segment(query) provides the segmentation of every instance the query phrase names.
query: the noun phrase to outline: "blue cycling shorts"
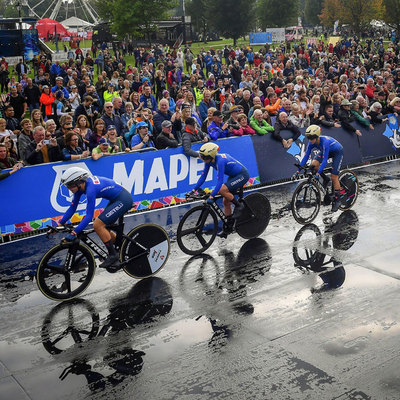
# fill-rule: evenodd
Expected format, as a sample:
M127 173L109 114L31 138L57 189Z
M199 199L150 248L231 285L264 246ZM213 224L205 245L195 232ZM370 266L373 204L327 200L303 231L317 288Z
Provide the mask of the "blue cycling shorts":
M343 148L329 154L329 158L333 158L331 166L332 168L332 172L330 172L334 175L339 175L339 173L343 159ZM323 156L321 151L320 151L314 156L316 157L312 158L320 163L322 163Z
M232 177L229 177L225 184L231 193L239 189L245 185L249 179L249 174L248 170L244 167L243 167L239 174L236 175Z
M114 199L110 201L104 210L99 216L98 218L107 225L110 225L114 223L122 216L133 207L133 201L132 196L127 190L123 188L119 195Z

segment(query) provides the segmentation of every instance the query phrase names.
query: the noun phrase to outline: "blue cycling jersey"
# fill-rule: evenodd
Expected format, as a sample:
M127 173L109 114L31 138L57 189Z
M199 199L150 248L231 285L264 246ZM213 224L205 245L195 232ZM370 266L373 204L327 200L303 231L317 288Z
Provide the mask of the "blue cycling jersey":
M313 144L309 142L307 148L306 153L301 162L300 165L303 166L306 164L311 153L312 149L316 148L320 150L322 154L322 161L318 173L322 172L326 166L328 159L333 156L338 152L343 150L342 145L338 141L331 137L327 136L320 136L319 146L317 143Z
M92 176L87 179L85 187L85 191L79 191L75 193L71 204L64 216L60 221L60 224L63 224L70 219L76 210L79 203L80 197L84 194L86 194L87 202L86 214L79 224L74 230L78 235L92 220L94 215L96 198L103 198L109 200L115 199L124 188L109 178Z
M223 184L223 179L225 174L231 177L238 175L243 169L246 169L241 163L232 157L228 154L217 154L215 158L214 162L206 163L203 170L201 175L194 189L195 190L199 189L205 181L210 167L212 167L217 170L217 184L211 194L211 196L215 196L219 191Z

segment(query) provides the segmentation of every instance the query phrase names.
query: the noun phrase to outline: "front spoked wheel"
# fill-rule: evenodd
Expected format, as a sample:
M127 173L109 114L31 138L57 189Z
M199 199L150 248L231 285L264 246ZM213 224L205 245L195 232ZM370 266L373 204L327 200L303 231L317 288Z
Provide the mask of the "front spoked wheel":
M130 276L137 279L147 278L156 274L164 267L168 259L170 251L170 241L167 232L159 226L154 224L144 224L136 227L127 234L127 238L123 241L120 252L120 257L125 272Z
M270 203L267 197L261 193L252 193L244 197L245 207L241 215L236 222L236 231L242 238L247 239L256 238L264 232L269 223L271 214L271 208Z
M359 188L359 184L357 176L353 171L349 170L344 170L339 173L339 181L341 186L345 189L346 193L344 197L341 201L341 204L339 208L341 211L348 210L354 205L358 197Z
M79 295L90 285L95 273L95 261L92 252L84 245L80 243L76 246L69 244L60 244L52 248L44 255L39 264L36 276L39 289L45 296L53 300L69 300Z
M309 182L303 182L298 185L293 194L291 204L291 208L293 216L297 222L304 225L312 222L316 217L320 209L321 199L321 194L319 189L313 184Z
M209 206L196 206L191 209L184 215L179 224L177 230L177 242L181 250L188 255L196 255L200 254L210 247L215 239L218 228L218 221L215 213Z

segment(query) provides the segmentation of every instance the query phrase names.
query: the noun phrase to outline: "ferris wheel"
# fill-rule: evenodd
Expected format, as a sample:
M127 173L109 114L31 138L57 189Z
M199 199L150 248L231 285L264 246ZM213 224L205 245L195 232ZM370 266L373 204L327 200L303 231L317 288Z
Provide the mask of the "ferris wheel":
M88 0L22 0L21 5L27 8L30 16L34 16L40 19L47 18L55 20L60 20L67 19L72 16L77 17L91 23L95 24L99 23L100 18L97 12Z

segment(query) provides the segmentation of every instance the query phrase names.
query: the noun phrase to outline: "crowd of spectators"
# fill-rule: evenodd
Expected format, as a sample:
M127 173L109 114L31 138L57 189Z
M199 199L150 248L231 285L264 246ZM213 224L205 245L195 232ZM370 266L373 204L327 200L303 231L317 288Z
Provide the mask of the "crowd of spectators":
M390 43L386 49L382 40L367 40L362 43L355 37L348 37L332 45L321 40L318 44L283 44L273 49L267 44L256 51L249 47L235 48L227 46L219 50L202 51L194 55L190 47L174 49L160 46L132 49L135 62L127 65L124 53L117 48L111 52L104 43L84 56L82 50L66 62L51 62L43 53L33 64L33 75L22 60L13 68L17 75L11 75L5 58L0 61L0 87L2 94L2 117L0 121L0 169L11 168L20 160L30 165L62 160L67 161L91 157L95 160L115 153L171 148L183 146L184 153L195 158L199 155L191 148L192 143L246 135L271 135L287 149L300 135L299 129L316 123L327 128L342 127L351 134L362 135L360 127L370 130L387 119L387 113L400 113L400 43ZM293 138L283 139L280 133L284 130L291 132Z

